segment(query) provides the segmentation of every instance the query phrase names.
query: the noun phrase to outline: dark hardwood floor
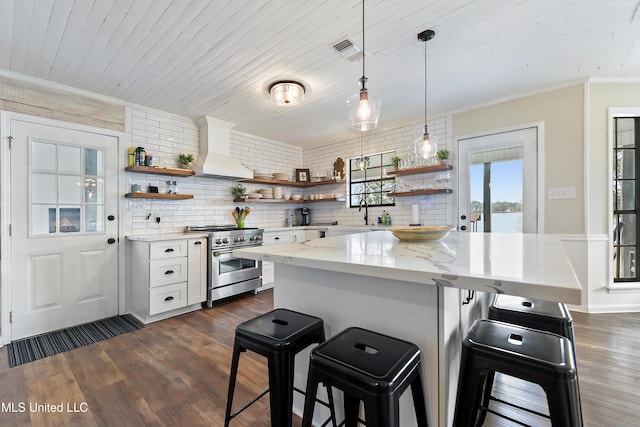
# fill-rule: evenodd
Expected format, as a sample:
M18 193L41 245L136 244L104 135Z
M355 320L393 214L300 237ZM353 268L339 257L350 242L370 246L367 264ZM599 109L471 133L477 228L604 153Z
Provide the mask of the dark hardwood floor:
M256 296L250 295L223 302L215 307L147 325L144 329L14 368L9 368L6 349L0 350L0 426L222 426L226 401L227 384L234 330L237 323L272 309L272 292L266 291ZM580 381L585 426L626 426L639 425L640 393L640 344L637 338L640 327L640 313L589 315L574 312ZM249 352L242 355L235 402L247 401L267 388L266 368L263 358ZM496 381L495 394L519 400L545 411L544 396L531 385L505 378ZM268 398L265 396L231 423L236 427L269 425ZM513 424L489 414L485 426L508 426ZM521 419L532 426L549 425L545 420L526 415ZM61 406L64 412L52 412Z

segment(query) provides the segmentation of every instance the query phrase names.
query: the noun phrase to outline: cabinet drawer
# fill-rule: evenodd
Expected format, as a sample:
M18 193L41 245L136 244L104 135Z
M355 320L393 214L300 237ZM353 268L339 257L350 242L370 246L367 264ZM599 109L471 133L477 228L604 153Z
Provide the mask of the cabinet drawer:
M187 257L149 261L150 275L149 286L154 287L187 281Z
M149 314L152 315L187 306L187 282L152 288L150 290Z
M263 245L270 245L284 243L288 243L293 242L293 236L292 232L268 232L263 234Z
M173 240L169 241L163 241L153 242L149 244L149 259L153 260L156 259L162 259L178 257L186 257L188 247L187 240Z

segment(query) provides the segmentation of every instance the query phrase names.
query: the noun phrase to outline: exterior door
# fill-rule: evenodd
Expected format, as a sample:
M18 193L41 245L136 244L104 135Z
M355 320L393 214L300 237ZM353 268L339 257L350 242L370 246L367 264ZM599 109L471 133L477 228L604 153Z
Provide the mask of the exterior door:
M459 203L458 222L460 231L485 232L538 233L537 215L538 211L538 191L537 160L538 127L532 127L523 129L458 140L459 166Z
M11 340L18 339L111 316L118 313L118 285L117 156L118 138L89 131L74 130L51 121L11 118L9 122L11 141L11 297Z

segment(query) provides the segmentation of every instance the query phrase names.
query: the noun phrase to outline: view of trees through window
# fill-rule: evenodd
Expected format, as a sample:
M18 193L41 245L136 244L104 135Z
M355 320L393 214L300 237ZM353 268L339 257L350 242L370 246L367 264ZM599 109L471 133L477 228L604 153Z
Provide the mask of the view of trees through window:
M391 159L395 155L395 151L388 152L364 156L364 159L358 158L351 158L350 163L350 207L359 207L362 200L366 200L369 206L393 206L395 203L394 198L387 194L394 191L394 177L387 176L386 172L394 169Z

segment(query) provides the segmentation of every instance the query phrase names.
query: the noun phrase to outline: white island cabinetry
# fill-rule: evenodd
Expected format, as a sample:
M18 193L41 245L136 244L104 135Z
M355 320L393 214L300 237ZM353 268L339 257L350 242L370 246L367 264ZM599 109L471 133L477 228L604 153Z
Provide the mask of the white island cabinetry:
M287 243L301 242L305 240L305 230L301 229L296 230L292 229L285 229L283 230L276 230L264 231L263 236L263 245L266 246ZM273 288L274 280L274 264L270 262L263 262L262 267L262 286L257 290L260 291Z
M166 236L162 239L145 237L127 237L127 278L130 301L129 310L144 323L148 323L199 309L206 299L207 285L207 239L203 237L194 237L182 235L172 237Z

